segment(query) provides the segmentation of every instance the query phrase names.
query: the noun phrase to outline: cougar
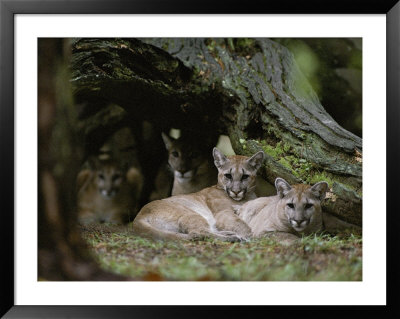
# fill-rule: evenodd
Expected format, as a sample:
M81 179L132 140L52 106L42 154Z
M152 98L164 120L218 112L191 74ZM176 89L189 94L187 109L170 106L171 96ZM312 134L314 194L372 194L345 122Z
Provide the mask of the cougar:
M277 196L262 197L248 202L241 206L235 206L233 207L239 217L248 224L252 231L252 237L261 237L271 232L281 232L291 234L297 237L302 234L306 235L324 230L332 231L334 229L343 228L353 228L358 226L356 226L337 219L333 222L334 217L323 213L321 209L321 202L325 197L328 186L327 182L323 181L319 182L312 186L304 184L291 185L281 178L275 179L275 185L277 192Z
M217 171L211 160L211 157L206 149L203 145L199 145L197 141L190 138L181 137L177 139L168 136L164 133L162 133L162 137L168 152L168 163L173 173L174 177L172 191L171 195L186 194L193 193L210 186L214 185L217 181Z
M235 215L232 206L235 202L239 206L251 199L257 198L254 192L256 174L264 159L264 153L261 151L250 157L235 155L227 157L214 147L213 151L214 163L218 171L218 184L195 193L178 195L148 203L141 210L133 222L133 229L138 235L155 239L185 240L211 238L227 241L236 241L248 238L251 234L251 230L248 225Z
M91 169L85 169L80 172L77 177L78 196L78 216L80 224L101 223L105 222L109 223L120 224L127 222L132 221L138 210L138 199L141 192L143 181L142 175L137 167L126 168L112 160L99 161L95 159Z

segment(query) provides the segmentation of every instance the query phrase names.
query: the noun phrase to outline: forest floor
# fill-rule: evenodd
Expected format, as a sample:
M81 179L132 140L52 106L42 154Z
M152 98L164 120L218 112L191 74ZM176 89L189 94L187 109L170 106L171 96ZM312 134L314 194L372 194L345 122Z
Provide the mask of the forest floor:
M248 242L230 243L214 240L183 242L169 242L153 241L136 236L128 226L97 225L82 227L82 234L91 249L94 257L103 269L139 280L194 281L362 281L362 238L358 235L314 235L301 238L298 243L286 245L270 238L252 240Z

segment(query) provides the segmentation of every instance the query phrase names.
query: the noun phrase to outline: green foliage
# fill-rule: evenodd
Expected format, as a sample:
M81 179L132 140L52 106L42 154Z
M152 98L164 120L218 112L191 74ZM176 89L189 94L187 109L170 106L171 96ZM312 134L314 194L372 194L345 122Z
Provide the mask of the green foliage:
M237 243L228 243L215 240L184 242L157 242L138 237L131 233L127 227L112 227L106 225L84 230L83 234L102 268L112 272L129 276L135 278L145 277L152 273L158 280L205 280L252 281L300 281L335 280L358 281L362 280L362 239L358 236L331 236L326 234L303 237L297 243L290 245L285 245L272 238L253 239L249 242Z
M295 77L298 85L298 91L302 92L302 91L306 90L306 86L308 86L308 80L317 94L320 94L321 90L320 78L319 74L320 70L320 62L317 55L313 51L310 47L303 42L299 41L297 42L293 41L289 46L289 50L293 53L295 61L306 78Z
M362 51L355 51L351 56L350 60L347 66L348 68L352 68L361 70L362 68Z

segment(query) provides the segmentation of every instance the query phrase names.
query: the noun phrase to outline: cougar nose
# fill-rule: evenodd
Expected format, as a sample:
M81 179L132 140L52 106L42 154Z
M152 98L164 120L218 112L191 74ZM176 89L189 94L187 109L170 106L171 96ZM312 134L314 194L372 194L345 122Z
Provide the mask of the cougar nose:
M299 225L304 222L306 222L307 225L309 223L309 219L294 219L292 220L298 224L296 225Z
M110 198L114 196L116 192L113 190L102 190L101 192L103 196L107 197L105 198Z
M182 177L183 178L186 171L184 170L176 170L176 176L178 177Z

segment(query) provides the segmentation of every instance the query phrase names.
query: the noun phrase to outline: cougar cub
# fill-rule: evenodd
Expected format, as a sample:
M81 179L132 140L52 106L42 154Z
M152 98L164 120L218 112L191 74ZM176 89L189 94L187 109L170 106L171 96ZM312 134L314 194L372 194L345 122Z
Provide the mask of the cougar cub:
M141 173L137 168L133 167L128 168L127 165L122 165L112 160L107 160L101 161L97 159L92 161L91 168L82 170L78 175L77 179L78 193L78 214L79 222L83 224L94 223L101 223L105 222L119 224L133 220L137 213L138 209L138 199L142 188L143 180Z

